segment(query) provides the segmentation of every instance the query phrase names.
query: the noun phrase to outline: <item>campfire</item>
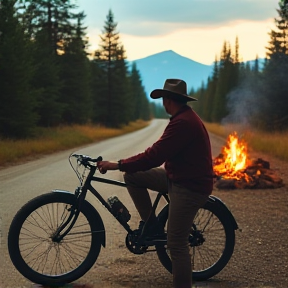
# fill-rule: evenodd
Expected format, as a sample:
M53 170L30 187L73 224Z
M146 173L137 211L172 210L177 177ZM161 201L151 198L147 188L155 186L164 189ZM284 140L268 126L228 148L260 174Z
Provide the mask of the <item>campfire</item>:
M222 149L221 153L213 160L213 164L214 172L217 177L215 187L219 189L253 189L278 188L284 186L282 179L277 176L270 168L270 163L259 158L255 160L250 160L248 157L248 150L247 143L243 140L239 138L236 131L228 136L226 144Z

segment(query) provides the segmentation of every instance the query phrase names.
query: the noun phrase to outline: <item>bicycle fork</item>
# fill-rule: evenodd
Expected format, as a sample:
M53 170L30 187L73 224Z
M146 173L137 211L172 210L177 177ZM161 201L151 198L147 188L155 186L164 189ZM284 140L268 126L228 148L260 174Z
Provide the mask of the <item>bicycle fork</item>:
M81 202L85 199L85 196L87 191L85 192L82 191L82 187L77 187L75 193L76 199L74 204L68 209L66 210L70 212L70 213L67 220L61 224L51 236L51 239L53 242L60 243L62 240L71 230L78 218L80 211ZM63 232L62 234L60 233Z

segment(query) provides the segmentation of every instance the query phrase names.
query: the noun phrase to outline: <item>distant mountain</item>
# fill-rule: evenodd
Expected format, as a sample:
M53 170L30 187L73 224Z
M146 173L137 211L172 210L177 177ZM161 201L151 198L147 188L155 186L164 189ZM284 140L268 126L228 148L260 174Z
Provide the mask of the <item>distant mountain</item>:
M187 84L188 94L193 87L196 90L201 87L202 81L206 84L208 78L212 73L214 64L208 65L203 64L182 56L171 50L168 50L136 60L127 62L131 65L134 61L140 73L143 85L148 96L152 90L163 87L165 80L169 78L176 78L185 80ZM259 65L259 69L262 70L266 59L260 58L258 59ZM249 63L252 69L255 65L255 60L251 60L244 63Z
M163 88L164 83L166 79L171 78L176 78L185 80L187 84L188 94L192 88L197 89L201 86L203 80L205 84L209 75L211 75L213 69L213 65L205 65L194 61L188 58L182 56L178 54L171 50L154 54L147 57L136 60L130 62L130 64L134 62L136 63L137 68L139 71L142 79L142 83L148 96L152 90L159 88Z

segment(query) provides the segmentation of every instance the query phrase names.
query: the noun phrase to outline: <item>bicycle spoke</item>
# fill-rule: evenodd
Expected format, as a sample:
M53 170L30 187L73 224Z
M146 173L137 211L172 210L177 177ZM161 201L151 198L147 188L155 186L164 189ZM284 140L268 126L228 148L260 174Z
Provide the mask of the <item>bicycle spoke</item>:
M40 269L39 268L41 264L43 265L42 257L48 254L49 254L50 251L52 247L51 248L51 244L44 252L38 254L39 253L35 253L32 255L37 255L37 257L32 258L30 261L26 260L26 262L30 267L34 269L35 266L38 262L38 268L37 266L36 271ZM31 253L28 255L25 256L29 256ZM30 263L33 263L31 266ZM46 263L45 261L44 264Z
M42 226L46 227L44 226L46 225L49 229L51 231L53 231L53 227L49 225L49 224L38 211L35 211L35 214L37 215L33 216L35 215L30 215L33 220L33 217L39 216L38 217L41 219L37 220L35 218L35 222L39 223L37 222L41 220L45 223L44 224L46 224L44 225L43 224L43 223L38 227L42 227L40 226L44 227Z
M31 220L26 219L27 222L31 225L35 227L39 228L47 234L47 233L44 227L42 225L41 227L37 220L32 216L34 215L30 215L33 220L34 220L35 224L30 221Z
M74 263L81 263L83 260L83 255L78 253L75 253L74 249L71 249L69 245L64 243L63 245L63 249L66 253L67 257L68 255L69 257L73 262L74 260ZM80 259L82 260L79 260Z
M66 241L66 239L65 239L61 242L64 244L66 244L71 246L75 246L75 249L81 250L78 248L85 248L88 249L86 248L91 246L89 245L84 245L85 243L89 244L91 243L91 239L89 240L83 241L75 243L74 241Z
M30 241L32 239L47 240L45 239L47 238L41 237L38 235L36 235L32 233L28 234L24 233L21 234L28 237L29 238L25 238L21 237L21 240L28 240ZM29 230L25 229L22 230L28 230L26 231L30 232Z
M63 203L51 203L40 207L31 213L22 226L19 237L19 242L20 252L27 265L40 273L50 275L55 275L64 274L77 268L86 258L90 250L91 246L92 232L89 224L85 216L81 212L75 224L69 232L60 243L52 242L51 235L68 219L70 211L68 211L70 205ZM103 231L94 231L98 233Z
M49 254L52 249L52 246L50 246L46 253L43 253L43 255L44 259L41 261L39 261L38 269L36 270L40 270L40 266L42 263L43 268L42 269L42 273L43 273L45 268L48 261ZM45 258L45 262L44 260Z
M216 263L222 255L225 247L225 240L226 242L225 232L223 226L219 220L214 214L209 211L203 210L200 209L197 214L194 220L194 230L196 229L201 232L205 240L203 244L199 246L192 247L193 252L192 255L192 265L194 271L199 271L204 270Z

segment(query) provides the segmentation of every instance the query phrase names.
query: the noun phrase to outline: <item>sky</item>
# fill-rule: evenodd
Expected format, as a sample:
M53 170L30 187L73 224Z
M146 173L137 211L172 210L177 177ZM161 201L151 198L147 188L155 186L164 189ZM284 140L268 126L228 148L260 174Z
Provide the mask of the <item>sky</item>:
M86 15L84 24L89 38L89 51L94 51L99 48L100 39L109 9L113 12L121 43L124 47L127 59L131 61L149 56L163 51L170 50L198 62L209 65L213 63L216 56L219 58L225 40L231 44L231 48L235 50L235 40L238 36L240 60L246 61L255 59L257 54L259 58L264 58L266 54L266 47L270 39L268 33L275 28L274 18L278 17L277 9L279 0L141 0L74 0L80 11L84 11Z

